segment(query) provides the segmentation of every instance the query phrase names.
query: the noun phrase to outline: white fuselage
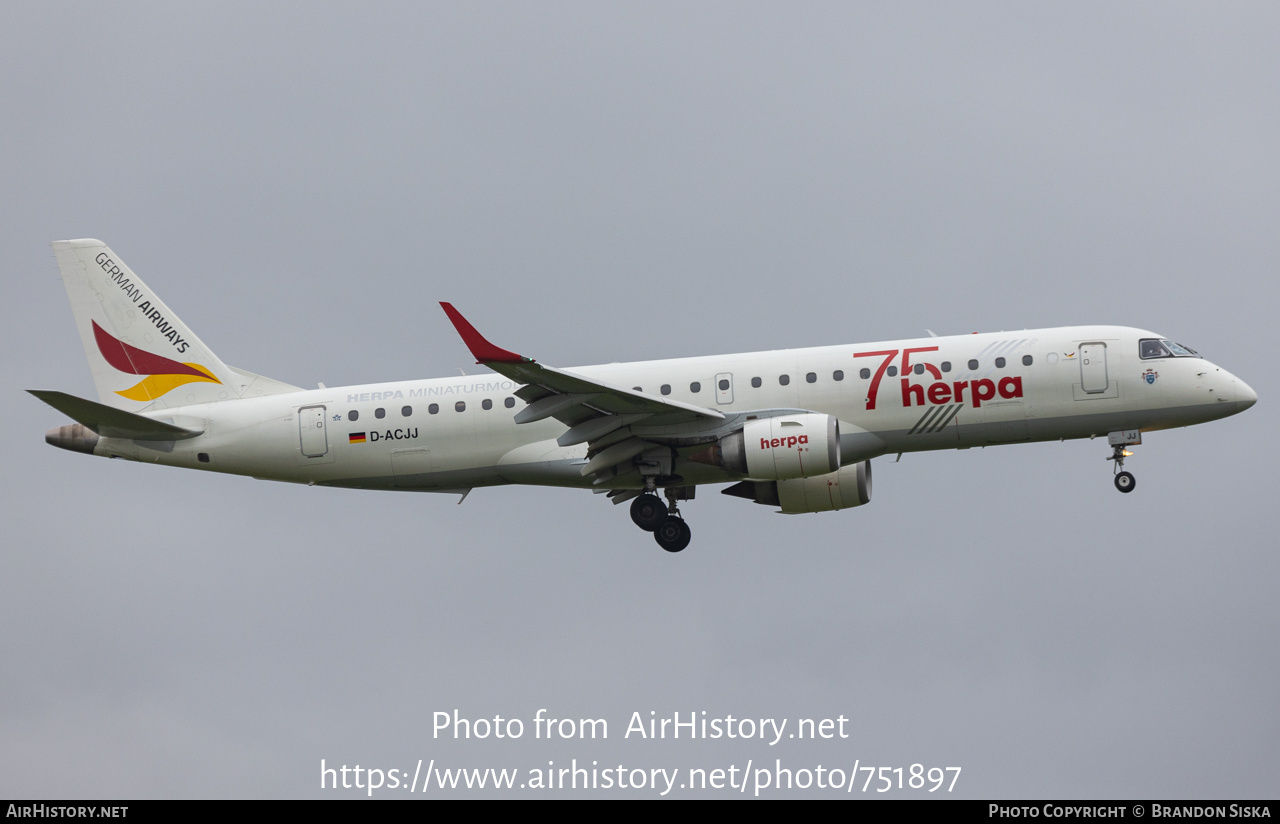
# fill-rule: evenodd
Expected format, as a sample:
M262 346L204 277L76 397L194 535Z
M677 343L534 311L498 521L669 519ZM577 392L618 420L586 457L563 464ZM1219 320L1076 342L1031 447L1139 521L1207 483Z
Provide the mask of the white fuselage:
M567 370L588 378L732 415L770 409L810 410L839 418L842 464L859 462L881 454L1096 436L1119 430L1157 430L1224 418L1252 405L1257 395L1236 377L1200 357L1139 358L1139 341L1161 336L1133 328L1093 326L1032 330L579 367ZM557 446L566 426L551 418L521 425L512 419L526 404L515 395L520 385L500 375L492 374L311 390L185 406L143 414L204 433L192 439L163 443L101 437L94 454L292 482L366 488L444 491L507 483L591 487L579 471L587 458L587 445ZM679 472L690 484L731 482L743 478L711 465L685 462Z

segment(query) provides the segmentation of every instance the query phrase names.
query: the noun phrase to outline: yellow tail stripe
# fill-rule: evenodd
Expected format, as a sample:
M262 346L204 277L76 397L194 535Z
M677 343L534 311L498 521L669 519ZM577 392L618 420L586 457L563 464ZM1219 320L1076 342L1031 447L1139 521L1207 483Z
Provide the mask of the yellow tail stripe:
M194 364L186 364L206 373L207 377L202 377L190 375L153 375L146 378L134 386L116 393L128 399L142 402L154 400L182 385L193 382L206 382L221 383L215 378L208 374L207 370Z

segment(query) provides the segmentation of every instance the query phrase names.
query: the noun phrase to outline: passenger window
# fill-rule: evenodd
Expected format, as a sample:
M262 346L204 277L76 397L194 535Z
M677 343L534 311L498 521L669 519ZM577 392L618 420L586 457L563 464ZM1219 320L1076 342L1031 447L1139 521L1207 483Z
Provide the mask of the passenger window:
M718 382L718 386L721 391L727 391L730 387L730 381L726 379L722 379Z
M466 405L464 401L460 401L455 404L455 411L460 413L465 411Z
M972 371L976 371L979 367L979 361L975 359L968 360L968 369Z
M1006 364L1005 358L1001 357L997 357L995 360L995 366L998 368L1004 368Z
M385 416L385 408L376 408L374 414L375 414L375 418L379 419L383 419Z
M751 386L754 388L760 388L762 385L762 379L759 377L753 377L751 380Z
M941 371L944 373L949 373L951 370L951 361L943 361L940 366Z
M671 394L671 386L668 384L663 384L660 388L661 394L665 396Z
M789 385L790 380L789 375L783 374L778 377L780 385L785 386Z
M844 374L842 370L835 370L833 373L833 380L838 382L844 380Z
M872 376L869 368L862 368L860 371L860 378L864 379L868 379Z
M504 406L509 409L514 407L515 403L515 398L511 397L507 397L504 401Z
M887 374L891 377L895 377L898 373L898 368L895 366L889 366L887 370Z
M642 387L638 386L634 386L632 390L639 392L643 392L643 391Z
M923 364L915 364L913 367L914 374L919 375L923 375L925 368Z
M1022 359L1022 363L1024 366L1028 366L1032 365L1033 361L1033 357L1030 355L1024 355Z
M347 416L349 421L354 422L359 420L359 414L358 410L350 410Z
M700 392L701 386L700 382L694 382L690 383L690 392L695 394Z
M493 405L492 400L488 399L484 399L482 402L482 409L487 410L491 410Z
M806 374L806 382L811 383L815 383L817 379L816 373L811 372Z
M438 414L439 410L439 405L435 403L431 403L428 408L429 414L433 415Z
M407 405L402 408L401 412L403 417L410 417L412 414L412 407Z

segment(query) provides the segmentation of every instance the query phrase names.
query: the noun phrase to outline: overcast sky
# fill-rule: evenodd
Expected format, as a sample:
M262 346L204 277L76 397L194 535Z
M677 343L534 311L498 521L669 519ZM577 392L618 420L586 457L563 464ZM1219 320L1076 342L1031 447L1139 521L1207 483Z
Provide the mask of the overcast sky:
M12 385L3 447L5 547L0 554L0 795L15 797L322 797L319 766L516 768L671 768L962 767L953 797L1277 797L1280 726L1275 484L1277 373L1270 352L1280 251L1280 7L1266 3L97 4L7 3L0 12L0 178L10 320L0 331ZM565 489L492 488L457 497L310 488L90 458L45 446L42 433L66 420L20 389L95 394L48 241L79 236L103 238L225 362L305 387L453 375L477 369L436 302L450 299L498 343L557 366L1061 325L1109 322L1152 329L1190 346L1254 386L1260 403L1235 419L1149 435L1128 465L1139 481L1132 496L1115 493L1104 442L1050 443L877 459L873 504L841 513L785 517L706 487L683 509L695 536L689 551L669 556L602 497ZM760 719L847 718L846 739L650 741L623 737L632 713ZM520 740L433 739L434 711L524 720ZM543 707L551 717L606 719L607 741L535 741L532 718ZM604 797L656 797L648 788L598 791Z

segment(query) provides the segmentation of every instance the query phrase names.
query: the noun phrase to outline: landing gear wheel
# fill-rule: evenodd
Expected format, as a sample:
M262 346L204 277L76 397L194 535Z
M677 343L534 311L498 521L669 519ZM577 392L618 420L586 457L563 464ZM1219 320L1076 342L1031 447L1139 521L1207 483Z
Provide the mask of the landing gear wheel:
M681 518L674 516L667 516L661 523L654 532L655 541L665 550L672 553L680 552L687 547L691 539L691 531L688 525Z
M659 527L668 516L667 506L655 495L646 493L635 498L630 508L630 514L634 523L644 531L653 532Z
M1126 470L1115 475L1114 482L1117 489L1123 493L1129 493L1136 487L1136 481L1133 475Z

